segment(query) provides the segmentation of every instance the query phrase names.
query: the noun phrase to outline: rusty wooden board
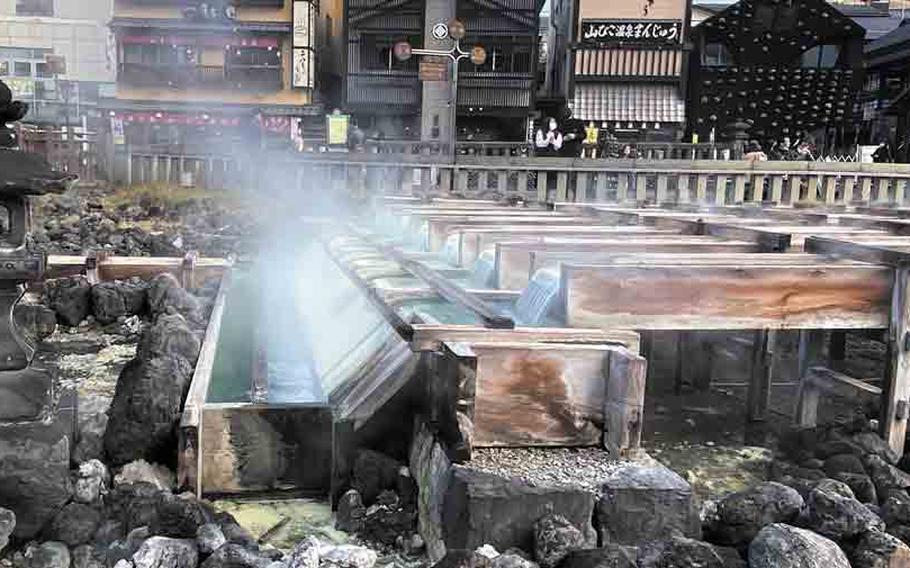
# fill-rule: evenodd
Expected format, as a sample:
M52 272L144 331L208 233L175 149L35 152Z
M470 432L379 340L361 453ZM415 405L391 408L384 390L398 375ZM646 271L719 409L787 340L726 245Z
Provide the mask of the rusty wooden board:
M475 394L473 420L474 445L478 447L539 446L592 446L601 444L609 358L611 347L578 345L477 343L469 346L476 360Z
M617 253L679 253L712 252L724 253L741 252L758 252L756 243L731 241L700 237L660 237L662 238L604 240L596 242L577 243L555 242L531 243L496 243L495 270L496 286L501 289L520 290L526 286L530 278L537 270L556 267L561 262L573 261L594 264L600 261L607 261Z
M815 329L863 329L887 327L891 299L892 271L888 268L870 265L827 265L820 263L815 266L684 265L592 266L561 265L561 300L569 326L648 330Z

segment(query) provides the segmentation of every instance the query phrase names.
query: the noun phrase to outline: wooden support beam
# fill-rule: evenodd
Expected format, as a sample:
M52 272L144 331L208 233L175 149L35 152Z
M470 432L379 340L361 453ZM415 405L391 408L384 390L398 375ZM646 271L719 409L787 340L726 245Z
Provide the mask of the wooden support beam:
M881 421L882 435L894 451L902 456L906 440L908 414L910 414L910 289L910 264L903 264L895 268L887 346L887 355L885 373L885 399L884 414Z
M763 329L754 331L754 340L752 354L751 376L747 398L747 417L749 422L766 422L770 399L776 337L776 331Z
M830 369L816 366L809 369L802 381L801 386L799 403L797 408L796 421L800 427L815 427L818 422L818 405L823 394L848 399L852 401L869 402L876 401L882 396L882 389Z
M606 393L603 412L604 418L604 432L603 437L604 447L616 457L632 457L640 450L643 421L643 414L647 366L647 360L622 349L614 349L609 356Z
M790 248L790 242L791 238L789 234L760 229L710 222L703 225L703 234L734 240L757 242L765 252L784 252Z
M806 239L804 247L805 252L878 264L884 264L892 266L910 265L910 254L873 245L855 243L828 238L811 236Z

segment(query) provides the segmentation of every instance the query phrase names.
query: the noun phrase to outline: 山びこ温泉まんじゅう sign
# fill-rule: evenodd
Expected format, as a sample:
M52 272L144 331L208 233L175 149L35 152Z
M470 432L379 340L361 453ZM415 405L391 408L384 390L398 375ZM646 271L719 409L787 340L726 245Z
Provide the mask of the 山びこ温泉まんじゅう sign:
M679 44L682 39L682 21L640 21L618 20L583 20L580 35L581 43L595 44L620 42L655 44Z

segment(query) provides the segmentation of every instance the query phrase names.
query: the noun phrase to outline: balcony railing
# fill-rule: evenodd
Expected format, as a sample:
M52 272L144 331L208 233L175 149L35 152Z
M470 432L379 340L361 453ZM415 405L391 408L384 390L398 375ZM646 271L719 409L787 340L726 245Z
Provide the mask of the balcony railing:
M128 85L140 87L162 87L167 86L175 88L204 87L230 87L240 89L271 90L280 90L283 84L281 68L272 66L236 66L226 67L218 66L172 65L125 64L120 65L119 81Z

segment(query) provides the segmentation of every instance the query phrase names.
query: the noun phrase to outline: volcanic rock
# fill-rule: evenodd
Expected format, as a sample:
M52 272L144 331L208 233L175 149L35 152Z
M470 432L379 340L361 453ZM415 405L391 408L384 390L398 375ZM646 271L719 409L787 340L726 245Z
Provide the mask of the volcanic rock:
M866 472L859 457L852 454L837 454L826 459L824 463L824 471L832 478L841 473L858 474L864 475Z
M48 532L50 539L62 542L72 547L87 543L92 540L101 520L101 513L91 506L80 503L72 502L64 507L56 516L52 522Z
M811 531L779 523L775 523L764 527L749 544L748 559L749 568L852 568L843 551L832 541Z
M596 520L605 542L630 545L664 539L676 533L689 537L701 537L701 525L691 486L676 473L660 464L652 463L620 468L603 483L602 496L598 502Z
M200 347L199 339L181 315L162 315L143 335L138 346L136 358L127 363L120 375L109 414L109 421L104 440L105 451L113 464L123 464L136 459L172 460L176 447L176 426Z
M548 515L537 521L534 526L534 554L537 561L543 568L555 568L565 557L570 551L583 548L585 543L585 537L583 533L565 518L558 515Z
M878 503L877 493L873 481L866 475L850 474L846 473L842 473L835 476L837 480L847 484L850 488L857 500L864 503Z
M366 547L354 545L340 545L320 549L320 566L324 567L345 568L372 568L376 563L378 556L376 552Z
M30 544L27 548L24 554L25 568L70 568L71 560L71 556L68 548L64 543L49 541L39 544Z
M197 499L189 494L177 496L165 493L157 508L157 520L152 526L154 534L176 538L196 538L200 527L215 520L215 512L208 503Z
M694 567L705 568L725 568L725 562L716 551L713 546L708 543L682 537L675 536L668 540L649 544L641 548L638 558L638 568Z
M873 432L862 432L851 437L850 442L859 447L864 455L867 454L877 455L893 466L898 464L900 457L881 436Z
M513 551L511 550L499 555L490 562L490 568L538 568L537 564L525 557L518 551Z
M351 489L344 493L339 500L335 520L335 527L339 530L345 531L351 533L357 533L363 530L364 526L364 517L366 513L366 508L364 505L359 492L355 489Z
M197 530L196 540L198 549L200 554L207 555L211 554L217 550L228 541L219 526L214 523L208 523L200 526Z
M763 527L775 523L784 523L794 520L804 505L803 499L794 489L775 482L767 482L726 497L719 502L716 520L709 529L710 540L719 544L731 546L739 546L749 543Z
M273 561L267 557L236 544L228 543L218 548L199 566L202 568L268 568Z
M401 464L384 454L370 450L361 450L356 456L353 468L353 477L352 486L359 492L364 504L369 505L375 502L380 493L387 489L395 489L397 485Z
M575 550L566 555L558 568L637 568L636 557L633 549L616 544L608 543L602 548L595 549Z
M910 488L910 475L890 464L881 457L877 455L866 455L863 462L870 477L874 482L879 499L887 499L890 494L893 490L898 490L902 491Z
M91 289L92 305L92 312L98 322L105 325L116 322L119 318L143 313L146 302L146 287L138 282L111 281L97 284Z
M10 536L13 534L16 524L16 516L12 511L0 507L0 553L5 548L9 541Z
M321 544L317 538L310 536L297 544L288 555L287 564L287 568L319 568L320 562L320 550Z
M910 495L904 492L893 492L883 503L881 509L882 518L888 526L895 525L910 525Z
M811 492L806 504L805 523L807 527L820 534L836 541L847 540L861 535L871 530L884 531L885 525L883 521L857 500L829 491L818 488Z
M165 537L155 536L145 541L137 552L133 555L132 560L135 568L196 568L198 557L195 541L183 539L174 539Z
M149 308L153 318L163 314L176 312L191 321L198 319L201 306L200 301L182 287L176 277L169 273L164 273L158 275L149 282L147 294Z
M47 305L56 313L58 322L70 326L77 326L90 314L91 302L91 286L88 280L83 276L48 280L45 284L45 295Z
M109 473L106 467L101 461L95 459L82 463L78 468L74 485L74 498L77 502L85 504L96 504L100 502L101 498L107 491L110 481Z
M93 546L85 544L74 548L71 553L71 558L72 568L106 568L103 555L99 554Z
M114 479L115 486L123 484L142 483L146 483L150 484L159 490L171 490L175 485L175 477L173 473L164 466L149 463L144 460L140 459L124 465Z
M902 568L910 566L910 548L894 536L876 531L870 531L863 536L850 556L852 568Z

